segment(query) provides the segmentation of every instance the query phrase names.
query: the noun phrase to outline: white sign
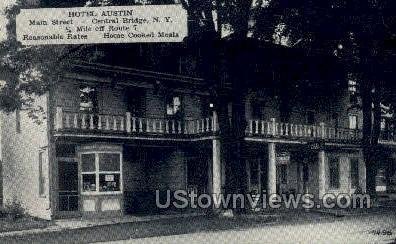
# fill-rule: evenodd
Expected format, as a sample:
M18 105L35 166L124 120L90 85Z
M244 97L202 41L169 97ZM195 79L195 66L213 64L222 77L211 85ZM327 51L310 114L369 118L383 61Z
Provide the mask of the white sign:
M105 181L108 182L113 182L114 180L114 175L105 175Z
M187 35L187 11L180 5L145 5L143 6L117 6L99 7L30 9L23 9L17 17L17 39L24 45L63 44L115 43L148 42L181 42Z
M290 160L290 154L286 152L284 153L280 153L276 155L276 161L278 165L285 164L289 164Z

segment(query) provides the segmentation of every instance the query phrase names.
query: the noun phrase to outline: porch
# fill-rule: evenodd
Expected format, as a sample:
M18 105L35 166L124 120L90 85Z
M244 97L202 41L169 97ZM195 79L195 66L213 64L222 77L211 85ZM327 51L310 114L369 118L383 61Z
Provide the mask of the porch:
M123 114L100 114L85 112L67 111L61 107L57 107L55 119L55 131L57 135L77 135L84 136L107 135L117 137L128 137L132 138L139 137L143 138L147 137L162 138L192 138L212 135L218 131L217 119L215 115L205 118L193 118L171 119L164 118L138 117L132 116L130 112Z
M166 194L168 190L173 194L176 190L194 191L198 193L204 193L210 191L209 168L211 164L211 150L210 143L167 143L163 145L148 142L143 144L106 142L101 141L95 142L78 142L62 142L57 144L57 157L56 162L57 166L56 185L54 195L55 214L56 218L85 217L98 217L121 216L128 214L156 214L170 211L185 212L189 209L175 209L171 207L166 209L160 209L156 204L157 193L161 203L166 202Z

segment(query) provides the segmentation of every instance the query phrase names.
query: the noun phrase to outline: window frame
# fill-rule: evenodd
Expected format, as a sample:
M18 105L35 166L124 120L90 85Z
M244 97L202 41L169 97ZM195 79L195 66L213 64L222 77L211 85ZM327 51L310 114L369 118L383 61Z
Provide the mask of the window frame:
M351 184L351 188L354 189L358 188L360 185L360 173L359 175L360 163L359 158L350 158L350 175L351 179L350 184ZM356 172L353 172L352 169L353 162L357 163L356 164ZM357 183L355 186L354 182L357 178ZM356 177L356 179L353 178Z
M44 169L44 150L40 150L38 155L39 171L38 187L39 192L39 196L43 198L46 198L47 195L46 190L46 179Z
M348 125L349 129L354 130L355 130L359 129L358 122L358 115L354 114L349 114L348 119ZM351 119L354 118L355 121L354 122L355 124L353 125L355 125L353 129L352 126L353 128L352 124L353 124Z
M278 166L279 172L279 179L281 184L286 184L287 186L288 182L288 165L286 164L281 164Z
M170 94L166 96L165 103L165 115L168 117L174 117L182 114L183 112L184 100L181 94ZM178 111L175 112L174 110L175 106L174 102L176 97L178 97L180 103ZM168 114L168 105L171 105L172 107L172 114Z
M108 195L123 194L123 188L123 153L118 151L105 151L99 150L97 151L88 151L80 152L79 158L80 162L79 165L79 177L80 185L79 190L80 188L81 195ZM99 159L99 154L119 154L119 171L101 171L99 167L100 164ZM119 174L119 191L100 191L100 175L105 174ZM82 154L95 154L95 171L90 171L82 172ZM95 191L84 191L83 182L83 175L95 175Z
M338 157L329 157L328 159L329 177L329 188L332 189L339 189L340 187L340 158ZM337 174L336 176L337 181L333 183L333 179L332 172L336 172ZM332 167L332 163L336 161L337 167ZM336 168L336 171L335 170Z
M89 84L81 84L79 87L79 101L78 105L79 107L79 111L84 112L89 112L87 113L95 112L93 113L97 112L98 108L98 91L96 86ZM91 99L92 105L92 107L87 107L81 106L82 102L82 91L84 88L88 88L92 90L88 93L85 94L89 95L88 97L90 101Z

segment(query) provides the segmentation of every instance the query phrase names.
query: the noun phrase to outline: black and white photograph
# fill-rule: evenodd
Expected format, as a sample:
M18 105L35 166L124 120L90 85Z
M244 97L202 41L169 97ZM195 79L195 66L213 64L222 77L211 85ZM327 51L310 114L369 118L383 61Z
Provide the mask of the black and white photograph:
M396 243L396 56L396 0L0 0L0 243L329 243Z

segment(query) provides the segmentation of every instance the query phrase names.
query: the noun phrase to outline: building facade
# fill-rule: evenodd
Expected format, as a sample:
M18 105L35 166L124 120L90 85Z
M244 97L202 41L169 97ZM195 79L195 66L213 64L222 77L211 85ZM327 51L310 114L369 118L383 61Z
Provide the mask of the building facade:
M199 193L224 193L226 178L226 160L221 158L218 120L216 110L205 82L201 79L178 75L103 65L79 63L59 77L57 84L45 95L36 99L37 106L43 107L46 115L39 124L30 119L24 110L3 116L2 123L3 193L5 201L18 200L31 215L47 219L78 216L96 217L111 216L157 211L155 199L156 190L165 198L167 191L184 190ZM311 193L319 200L325 193L352 194L358 189L365 191L365 167L360 145L362 120L362 113L351 104L350 92L346 86L329 97L306 97L296 93L290 100L287 119L282 115L282 101L268 89L249 89L245 105L247 125L245 133L245 144L244 157L249 193ZM395 144L391 135L380 141L390 152Z

